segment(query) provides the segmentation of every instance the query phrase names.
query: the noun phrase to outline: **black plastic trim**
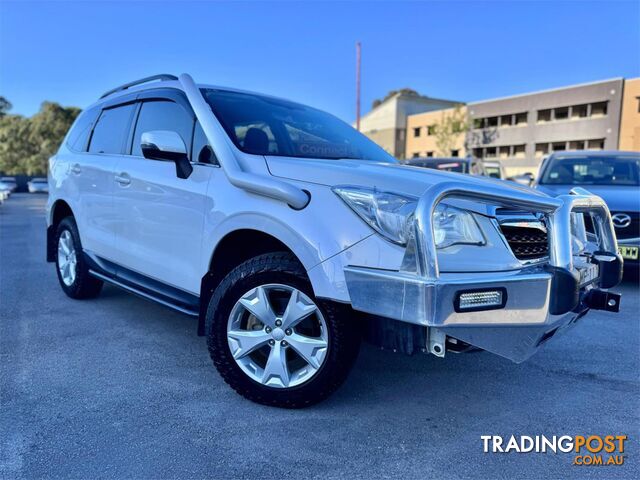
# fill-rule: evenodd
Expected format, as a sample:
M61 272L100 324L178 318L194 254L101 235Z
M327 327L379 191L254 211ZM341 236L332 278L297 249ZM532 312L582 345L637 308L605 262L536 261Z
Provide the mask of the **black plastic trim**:
M556 267L546 264L545 269L552 275L551 282L549 305L549 312L554 315L559 315L567 313L575 309L578 305L580 301L580 278L577 272L573 273L566 269L561 267Z
M606 289L614 287L622 281L623 273L623 267L624 263L622 257L618 254L612 254L610 253L598 251L594 253L594 263L597 263L599 267L599 278L598 285L602 288ZM595 256L607 256L613 259L610 261L603 260L601 261L595 260Z
M56 261L56 243L55 245L56 228L53 224L47 227L46 236L46 261L52 263Z
M144 275L87 252L83 252L85 260L88 264L92 274L101 279L151 300L192 316L197 316L200 309L200 297Z

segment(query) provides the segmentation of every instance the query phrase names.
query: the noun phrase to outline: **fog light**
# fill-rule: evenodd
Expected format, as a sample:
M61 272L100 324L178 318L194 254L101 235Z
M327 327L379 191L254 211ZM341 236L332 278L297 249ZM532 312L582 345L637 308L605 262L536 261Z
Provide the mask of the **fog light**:
M504 307L506 303L507 295L506 289L502 288L487 290L470 290L458 292L454 304L455 312L464 312L488 310L495 309L499 309Z

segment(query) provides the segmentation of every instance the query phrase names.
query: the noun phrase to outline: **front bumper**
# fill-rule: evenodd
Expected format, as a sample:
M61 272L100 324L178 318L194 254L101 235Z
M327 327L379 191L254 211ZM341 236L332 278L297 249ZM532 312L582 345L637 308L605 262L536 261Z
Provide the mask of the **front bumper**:
M446 338L451 337L519 362L529 357L546 341L561 329L573 323L588 311L589 291L597 287L607 289L619 283L622 273L622 261L617 252L616 240L609 212L603 200L582 190L577 190L570 195L551 198L523 192L508 192L489 186L471 189L463 184L449 183L434 186L420 199L416 212L414 242L406 251L413 251L414 262L403 265L404 270L395 272L351 266L345 268L345 276L353 309L371 314L428 327L428 350L441 357L446 349ZM431 220L434 209L444 198L468 199L503 207L523 210L545 215L549 233L549 261L546 265L526 266L516 271L491 273L455 274L439 272L436 248L433 239ZM597 249L574 257L571 244L572 233L586 237L584 227L576 229L574 212L590 214L596 227ZM482 292L500 291L504 302L485 310L465 311L458 308L460 295L466 292ZM593 279L584 275L593 270L594 263L598 265L599 276Z

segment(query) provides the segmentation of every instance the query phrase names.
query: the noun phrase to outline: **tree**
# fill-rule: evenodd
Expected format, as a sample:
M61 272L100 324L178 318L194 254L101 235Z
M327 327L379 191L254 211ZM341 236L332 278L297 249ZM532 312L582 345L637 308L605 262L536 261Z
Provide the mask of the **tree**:
M457 142L461 139L464 141L468 131L470 130L471 122L466 112L461 105L456 105L452 112L442 111L441 120L435 124L435 141L439 156L450 156L453 149L455 149Z
M44 175L47 171L47 161L56 151L80 110L74 107L63 107L56 103L44 101L39 112L29 119L19 115L6 114L0 117L0 170L7 174Z
M398 90L392 90L387 93L384 98L380 99L375 99L372 103L372 108L375 108L390 98L399 93L404 95L411 96L420 96L418 92L410 88L406 87Z
M52 102L43 102L40 111L30 119L30 140L35 148L35 152L26 160L26 173L30 175L41 174L46 173L48 160L58 149L67 132L80 112L80 109L73 107L63 107L56 103Z
M10 109L11 111L12 105L5 97L1 96L0 97L0 118L5 116Z

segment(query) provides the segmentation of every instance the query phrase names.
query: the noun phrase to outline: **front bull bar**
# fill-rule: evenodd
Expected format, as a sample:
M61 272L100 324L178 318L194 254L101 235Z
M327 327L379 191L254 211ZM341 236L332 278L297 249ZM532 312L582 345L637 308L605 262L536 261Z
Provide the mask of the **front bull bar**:
M582 189L574 189L570 195L563 195L555 198L522 190L508 190L490 185L469 185L456 182L447 182L432 186L419 199L415 212L413 247L409 244L401 270L394 272L351 266L345 268L345 276L353 308L371 314L429 327L429 351L443 357L445 334L519 362L527 358L560 328L574 322L589 309L581 300L591 286L582 285L580 273L585 264L575 265L571 234L587 239L584 224L575 220L583 217L572 214L583 213L591 215L598 247L589 260L599 265L600 276L596 283L602 288L611 288L621 280L622 261L617 252L617 244L609 210L602 199ZM454 274L440 272L433 228L433 215L438 204L447 199L461 199L545 216L548 231L549 259L545 265L524 265L518 271ZM491 290L502 289L505 294L505 305L499 310L460 312L455 307L455 300L461 291Z

